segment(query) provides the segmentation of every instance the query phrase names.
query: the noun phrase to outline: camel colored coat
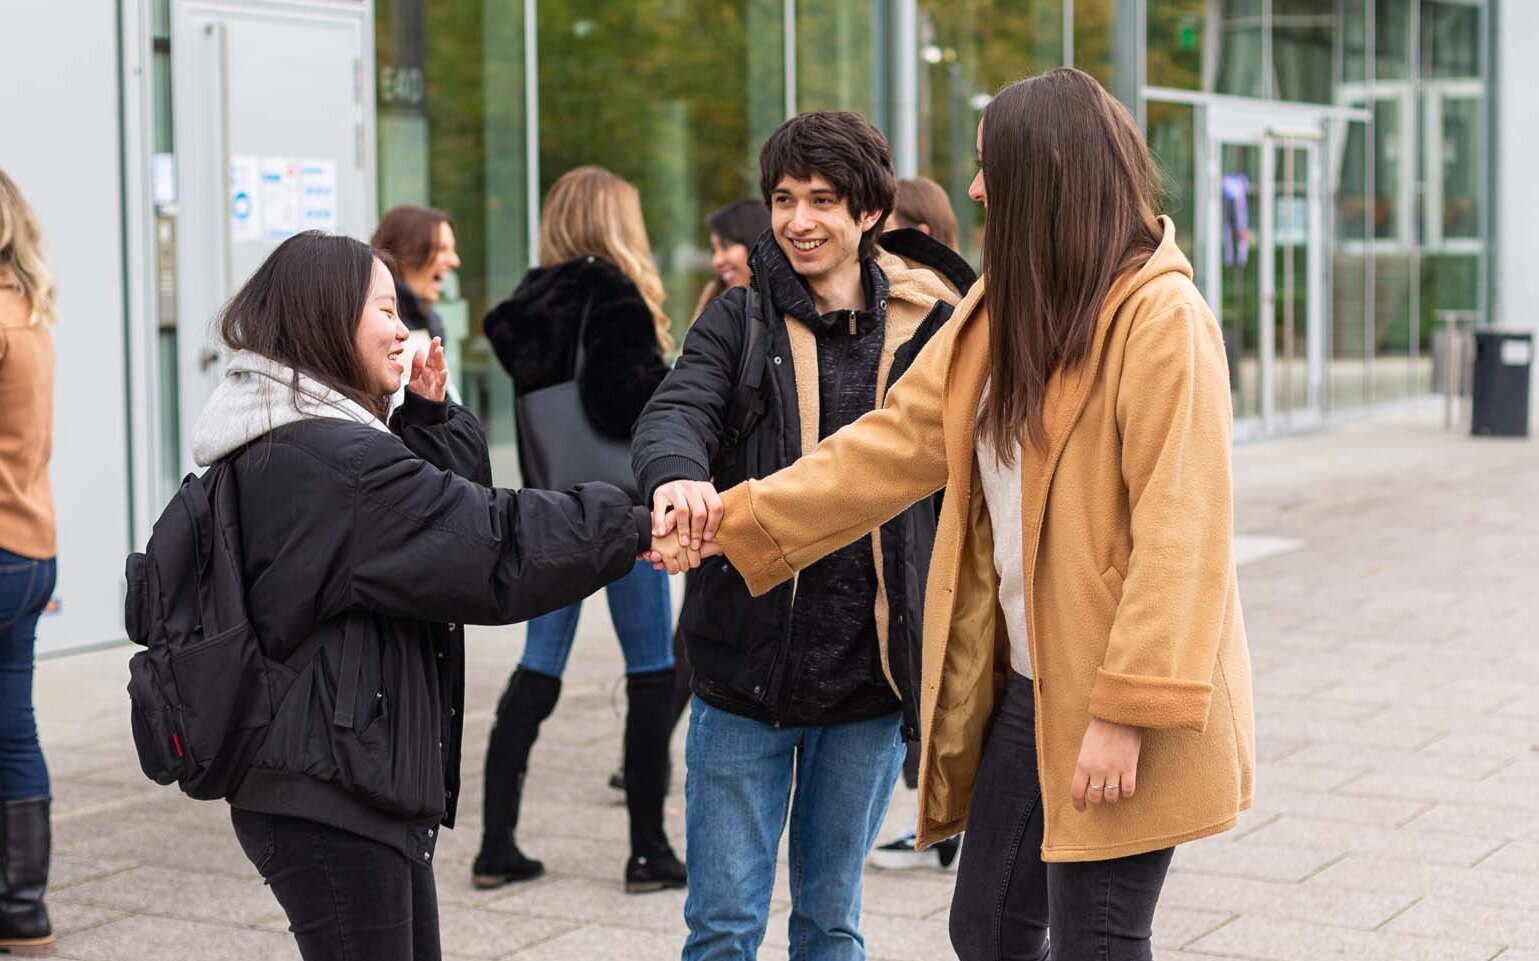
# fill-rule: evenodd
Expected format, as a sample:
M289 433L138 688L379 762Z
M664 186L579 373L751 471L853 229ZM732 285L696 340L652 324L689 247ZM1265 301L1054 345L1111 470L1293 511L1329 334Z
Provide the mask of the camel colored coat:
M1254 743L1250 668L1232 553L1231 409L1221 330L1192 282L1191 266L1175 245L1173 225L1163 219L1164 241L1143 267L1119 279L1106 299L1087 360L1052 376L1045 401L1046 452L1024 443L1021 463L1024 570L1045 828L1042 856L1049 861L1103 860L1158 849L1224 831L1253 800ZM887 396L884 406L828 438L809 455L766 479L744 483L724 493L725 519L717 537L756 595L944 486L946 491L927 585L920 712L919 842L927 845L963 830L988 725L1010 671L1008 635L998 603L992 532L975 459L975 422L988 372L989 328L981 281ZM1092 716L1144 728L1135 797L1078 813L1071 808L1071 783L1084 730Z

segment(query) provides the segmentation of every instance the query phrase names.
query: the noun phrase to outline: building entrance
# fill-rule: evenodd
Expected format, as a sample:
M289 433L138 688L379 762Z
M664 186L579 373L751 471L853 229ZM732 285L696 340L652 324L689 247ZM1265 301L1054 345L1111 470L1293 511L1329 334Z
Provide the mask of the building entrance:
M1206 222L1204 292L1223 329L1230 368L1237 435L1304 429L1322 423L1325 408L1326 254L1325 206L1323 201L1324 125L1301 125L1296 113L1214 105L1209 111L1205 141L1205 186L1201 192Z

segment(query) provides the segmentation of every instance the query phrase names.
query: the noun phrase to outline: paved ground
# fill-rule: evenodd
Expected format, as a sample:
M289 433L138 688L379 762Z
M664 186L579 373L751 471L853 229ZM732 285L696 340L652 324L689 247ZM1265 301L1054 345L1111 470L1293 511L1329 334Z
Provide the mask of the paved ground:
M1202 959L1416 961L1539 961L1539 595L1539 442L1476 441L1442 432L1440 408L1336 428L1332 433L1244 446L1236 454L1242 586L1254 660L1261 762L1257 806L1235 832L1182 848L1165 891L1154 937L1163 961ZM58 796L52 909L61 935L59 956L80 961L198 961L296 959L281 913L232 839L223 805L190 801L141 779L131 754L123 690L126 648L50 660L39 667L39 705ZM467 877L478 829L480 756L492 706L522 642L520 629L478 631L472 638L464 822L443 840L438 867L445 950L455 959L676 959L682 937L681 894L623 895L625 814L605 782L619 754L620 660L601 604L585 617L564 699L535 752L522 841L550 867L546 879L509 890L475 893ZM946 930L951 874L868 872L866 932L872 957L897 960L951 958ZM781 887L764 957L782 959L787 902ZM682 837L681 770L669 810L674 837ZM912 801L900 793L889 823L912 817Z

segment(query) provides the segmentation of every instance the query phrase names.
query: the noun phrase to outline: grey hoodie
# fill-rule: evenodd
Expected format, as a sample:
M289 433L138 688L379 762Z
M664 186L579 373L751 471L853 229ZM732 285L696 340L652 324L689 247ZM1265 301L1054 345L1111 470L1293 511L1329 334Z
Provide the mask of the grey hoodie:
M233 353L224 377L205 406L193 428L191 447L197 465L206 467L235 450L281 426L309 419L336 419L358 422L388 433L388 427L365 408L336 391L301 373L295 390L296 371L286 365L244 349Z

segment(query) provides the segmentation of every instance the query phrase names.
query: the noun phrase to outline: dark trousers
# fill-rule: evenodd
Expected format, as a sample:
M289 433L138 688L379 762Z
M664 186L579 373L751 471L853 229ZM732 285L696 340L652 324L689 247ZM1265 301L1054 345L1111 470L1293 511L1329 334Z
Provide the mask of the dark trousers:
M441 961L438 911L434 878L430 865L411 863L401 851L350 832L300 818L254 813L232 808L232 823L241 846L285 910L303 961Z
M1172 856L1173 848L1104 861L1056 863L1042 862L1043 820L1041 790L1038 780L1033 691L1030 679L1013 675L992 723L972 797L950 917L951 941L961 961L1045 961L1148 961L1153 957L1150 943L1152 919Z

